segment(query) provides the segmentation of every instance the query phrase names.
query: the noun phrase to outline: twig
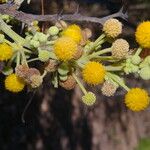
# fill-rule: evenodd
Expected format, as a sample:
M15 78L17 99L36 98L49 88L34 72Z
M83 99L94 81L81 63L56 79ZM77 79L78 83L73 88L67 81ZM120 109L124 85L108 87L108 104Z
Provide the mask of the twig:
M9 15L22 22L28 24L26 25L30 25L33 20L42 21L55 21L59 20L70 21L74 21L83 22L83 21L95 23L102 24L108 19L110 18L119 17L125 19L127 19L127 14L125 13L123 13L123 8L121 8L119 12L113 14L102 18L92 17L84 16L79 13L71 14L67 14L58 16L58 14L48 15L38 15L28 14L21 11L15 10L17 9L12 9L13 5L10 6L10 4L4 4L0 5L0 12L1 14L5 14Z

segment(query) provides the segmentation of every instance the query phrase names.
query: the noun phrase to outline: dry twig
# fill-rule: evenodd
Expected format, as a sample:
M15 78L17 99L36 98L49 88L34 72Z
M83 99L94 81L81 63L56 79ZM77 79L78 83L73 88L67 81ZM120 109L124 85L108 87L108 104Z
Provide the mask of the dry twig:
M13 4L4 4L0 5L0 12L1 14L5 14L9 15L22 22L27 24L28 26L33 20L42 21L56 21L60 20L69 21L73 21L84 22L82 21L90 22L94 23L103 24L107 19L117 17L124 19L128 18L126 13L123 13L123 8L120 9L120 11L111 15L101 18L94 17L84 16L77 12L78 13L70 14L60 15L56 14L50 15L38 15L28 14L21 11L16 10L14 6L16 6Z

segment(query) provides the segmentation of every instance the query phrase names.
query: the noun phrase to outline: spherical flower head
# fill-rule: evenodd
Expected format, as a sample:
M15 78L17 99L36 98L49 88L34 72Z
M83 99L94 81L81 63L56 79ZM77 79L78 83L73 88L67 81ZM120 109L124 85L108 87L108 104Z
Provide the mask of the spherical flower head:
M128 91L128 92L125 96L125 103L128 108L133 111L141 111L145 109L149 106L149 101L150 103L149 97L147 91L146 91L143 89L138 88L134 88Z
M105 81L101 89L103 95L107 96L108 97L113 96L115 93L117 89L117 85L116 85L113 83L109 81Z
M112 45L112 55L113 57L118 59L122 59L126 57L129 51L129 45L127 41L123 39L117 39Z
M39 52L38 57L40 61L45 62L49 60L50 56L50 52L46 50L39 50Z
M143 22L139 24L136 30L135 34L136 40L141 47L146 48L150 48L150 21L145 21L147 22Z
M120 22L116 19L110 19L106 21L103 26L103 30L107 37L111 38L115 38L122 33L122 23Z
M37 88L42 84L43 80L43 78L39 75L32 75L30 78L30 82L31 80L30 84L32 88Z
M80 42L82 38L82 32L79 26L78 26L74 24L75 25L71 25L66 28L62 33L63 36L71 37L75 42L80 43Z
M91 93L93 92L89 92L82 97L82 102L88 106L93 106L91 105L95 104L96 100L96 98L95 94Z
M48 72L55 72L57 70L58 66L58 62L55 60L50 59L47 63L46 61L45 68L45 70Z
M103 82L104 80L105 75L106 73L105 69L103 65L97 62L91 61L87 63L84 67L82 73L83 78L86 83L93 85L97 85Z
M26 65L20 65L16 67L15 70L15 74L19 77L24 79L25 78L27 73L29 69L30 68Z
M25 82L15 74L13 73L14 74L10 74L10 75L6 77L5 82L5 87L8 91L13 92L15 93L20 92L24 89L25 85Z
M73 59L77 60L78 59L82 56L83 52L83 48L80 46L78 46L78 50L77 51L73 57Z
M13 51L11 47L5 43L0 43L0 61L5 61L9 60L12 56L13 55Z
M144 80L150 80L150 66L146 66L142 68L139 73L140 77Z
M68 37L60 37L62 38L57 39L54 45L54 52L59 60L63 61L67 61L71 60L76 53L78 48L76 43L72 38Z
M37 76L41 76L40 71L38 69L34 68L29 68L26 72L24 78L23 76L24 81L28 84L31 84L32 80L31 82L31 77L35 75Z
M54 26L53 26L48 29L48 33L52 36L54 36L58 34L59 32L59 31L58 27Z
M59 83L61 87L62 87L67 90L71 90L75 88L76 84L76 82L74 78L72 77L74 76L69 75L66 81L60 81L60 83Z

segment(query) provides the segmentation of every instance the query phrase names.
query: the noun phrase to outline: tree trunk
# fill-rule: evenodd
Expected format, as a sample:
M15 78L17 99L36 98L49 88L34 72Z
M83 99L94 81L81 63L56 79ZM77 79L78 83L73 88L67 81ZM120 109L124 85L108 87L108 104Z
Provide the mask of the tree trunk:
M41 140L46 141L50 141L43 147L46 147L53 144L63 150L125 150L134 150L138 143L140 138L146 136L146 119L146 114L148 118L148 112L134 113L125 109L123 102L123 94L111 98L107 98L97 93L97 101L96 105L91 108L84 106L81 101L81 92L77 87L74 92L70 93L63 90L64 89L59 89L53 96L45 90L40 94L43 98L40 105L40 122L41 126L44 130L44 135L46 139L41 137ZM48 137L52 134L51 141ZM58 142L55 145L52 141Z

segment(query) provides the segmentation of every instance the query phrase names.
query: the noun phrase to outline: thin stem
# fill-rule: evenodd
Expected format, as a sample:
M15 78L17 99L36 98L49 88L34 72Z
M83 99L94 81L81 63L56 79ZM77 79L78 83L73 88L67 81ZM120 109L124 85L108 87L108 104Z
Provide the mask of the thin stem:
M105 34L101 34L103 35L100 35L99 39L98 37L97 39L93 44L97 45L105 36Z
M11 26L8 26L0 17L0 30L1 30L6 34L17 43L24 44L25 43L25 39L20 36L9 27Z
M108 48L104 49L100 51L94 53L88 56L89 59L91 59L103 54L111 52L111 48Z
M32 51L29 50L25 48L21 48L25 51L24 52L32 54Z
M22 57L22 64L26 64L28 66L27 60L23 50L20 50Z
M43 78L47 75L47 71L45 69L44 72L41 77Z
M107 72L106 77L107 75L109 79L110 78L116 82L116 83L122 87L127 91L129 91L131 89L127 87L124 83L120 77L114 74Z
M17 52L17 61L16 66L19 66L20 64L20 52Z
M13 61L17 55L16 51L8 62L7 65L7 66L11 66L11 65Z
M82 84L79 80L77 76L73 73L73 76L76 81L78 84L80 88L85 95L87 94L87 92L83 85Z
M93 50L97 47L105 42L105 41L104 37L105 39L105 34L103 34L98 38L96 38L98 39L94 42L89 50L89 52Z
M111 56L95 56L94 58L96 59L105 60L116 60Z
M139 47L136 52L135 55L138 56L139 56L143 49L140 47Z
M13 43L5 39L4 42L13 47Z
M108 71L121 71L123 68L123 66L105 66L105 69Z
M39 60L39 58L34 58L29 60L28 59L27 63Z

